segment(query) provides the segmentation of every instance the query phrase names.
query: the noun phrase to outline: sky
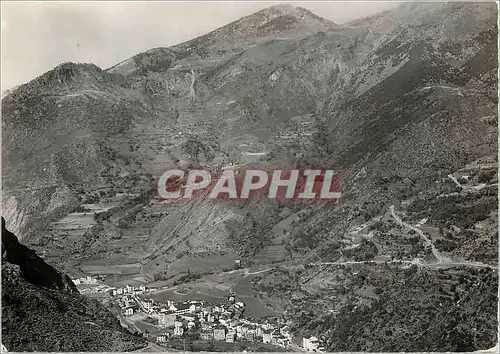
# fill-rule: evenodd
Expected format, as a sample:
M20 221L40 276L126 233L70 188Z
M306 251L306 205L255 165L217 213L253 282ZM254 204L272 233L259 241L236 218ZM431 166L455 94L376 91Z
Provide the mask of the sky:
M272 2L258 1L248 2L238 1L198 2L96 1L92 2L36 1L1 1L1 91L27 82L63 62L91 62L105 69L136 54L155 47L168 47L196 37L269 6L281 3L287 3L306 8L318 15L339 24L391 8L398 4L391 2Z

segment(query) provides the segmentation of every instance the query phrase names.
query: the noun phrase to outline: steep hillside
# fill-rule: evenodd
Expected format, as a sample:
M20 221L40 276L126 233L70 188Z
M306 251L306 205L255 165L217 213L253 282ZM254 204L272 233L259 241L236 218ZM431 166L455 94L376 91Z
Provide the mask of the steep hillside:
M178 281L179 277L203 277L201 283L218 273L233 268L235 260L273 272L252 279L256 295L291 316L295 335L326 335L325 345L329 350L412 351L476 350L496 344L496 281L498 260L497 145L497 7L488 3L405 3L395 9L339 26L300 8L276 5L175 47L150 49L104 71L90 64L64 64L14 91L3 99L4 207L8 225L47 259L82 270L100 264L133 266L137 271L126 279L131 282ZM216 168L231 162L241 165L256 162L271 165L324 163L341 172L342 201L337 205L281 205L257 198L241 204L217 203L201 196L182 204L161 204L156 197L155 179L170 165L198 163ZM456 335L451 332L456 319L467 316ZM440 327L433 326L432 311L442 320Z
M497 150L496 125L486 118L496 116L496 100L489 95L497 83L489 78L496 73L496 63L492 59L496 51L495 36L495 23L484 6L480 14L490 19L479 28L472 27L465 38L451 36L457 28L451 28L449 23L423 23L423 29L417 31L412 28L401 30L405 23L395 23L393 32L385 33L373 52L355 56L361 65L351 70L339 70L333 79L310 74L305 65L300 77L304 82L314 78L323 84L330 81L330 94L322 108L306 107L304 95L293 95L300 102L302 111L286 112L264 119L263 104L257 105L256 124L268 132L275 128L281 117L290 117L284 126L291 126L291 116L314 112L326 122L327 136L322 138L319 134L321 123L312 121L312 147L294 139L267 145L273 149L270 161L279 161L285 158L311 161L319 157L342 171L345 197L341 210L320 208L310 210L311 220L291 230L292 241L308 228L315 230L315 241L308 241L312 250L324 239L326 243L334 235L341 237L351 227L377 215L391 204L402 202L423 192L435 181L483 156L495 156ZM154 229L151 244L160 247L161 235L165 235L166 246L188 238L206 240L203 235L210 233L212 242L227 242L234 219L243 219L240 213L229 207L201 203L197 209L191 206L177 212ZM430 9L423 5L413 7L413 13L426 19L430 10L463 18L466 24L471 10L478 11L477 4L458 6L442 5ZM300 91L288 89L286 79L279 78L274 88L261 97L267 104L291 110L292 105L273 103L272 98L281 88L286 93ZM265 224L264 229L271 230L280 220L271 209L269 218L259 215L259 221ZM440 45L430 45L427 39L445 30L451 33ZM218 215L218 209L225 215L214 229L210 220ZM470 71L476 60L482 60L482 71ZM251 122L238 120L238 130L246 129ZM475 44L465 55L464 40ZM318 58L313 58L308 67L311 72L318 63ZM313 43L320 35L315 35L300 43ZM314 97L322 97L319 85L315 85ZM297 156L289 156L290 147L300 152ZM331 55L333 63L338 54L325 51ZM304 58L295 56L294 66ZM273 244L271 232L265 242ZM238 84L239 88L246 89L253 86ZM455 54L449 53L450 47L456 47ZM258 93L254 98L254 102L259 100ZM194 219L192 213L200 212ZM274 127L265 126L269 121ZM322 67L328 67L321 59ZM353 51L360 49L354 44ZM251 208L245 212L253 213Z
M415 351L471 351L494 347L497 341L496 329L497 293L498 281L496 271L483 269L451 268L428 268L415 265L403 267L393 264L362 264L340 265L331 264L294 269L279 268L253 280L257 290L288 295L289 301L286 307L287 316L293 321L296 333L306 336L322 334L325 339L322 343L328 351L339 352L351 350L360 351L410 352ZM315 276L320 271L322 276Z
M146 345L144 340L131 334L122 328L117 318L107 309L96 301L80 295L74 284L68 276L58 271L46 263L30 249L19 243L15 235L5 228L5 221L2 216L2 343L11 351L123 351L139 349Z
M158 176L169 163L192 161L217 164L239 159L249 151L262 148L295 116L308 113L315 109L318 96L327 92L336 63L342 61L342 53L330 55L329 50L348 36L337 30L337 26L302 9L288 6L276 6L235 22L208 35L193 40L197 46L187 43L171 48L153 49L105 71L89 64L64 64L19 88L3 99L4 183L3 202L8 225L35 244L39 243L36 231L46 229L54 221L78 209L79 204L97 204L101 211L120 201L113 197L119 193L140 193L151 188L151 176ZM200 58L196 48L217 48L225 45L230 37L234 39L235 52ZM279 23L293 17L293 23L280 28ZM321 29L334 31L306 37ZM265 23L275 23L264 30L259 27Z
M94 65L66 63L59 66L29 83L20 87L2 100L3 173L4 201L7 205L6 215L23 215L12 224L22 237L43 226L54 217L60 217L77 206L78 198L77 188L89 182L93 184L105 169L117 166L120 171L128 161L123 156L117 157L116 147L109 143L109 139L120 135L129 130L134 123L147 110L140 101L127 91L125 80L120 76L106 73ZM8 223L12 222L8 216Z

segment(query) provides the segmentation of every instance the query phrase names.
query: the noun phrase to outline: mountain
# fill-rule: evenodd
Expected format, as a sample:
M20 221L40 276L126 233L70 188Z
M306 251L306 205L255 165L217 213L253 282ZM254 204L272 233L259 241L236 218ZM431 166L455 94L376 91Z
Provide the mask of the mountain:
M497 9L493 3L405 3L395 9L339 26L300 8L284 5L270 7L205 35L172 47L148 50L105 70L90 64L65 63L12 92L2 100L4 211L8 225L47 260L82 272L105 260L107 267L127 265L137 270L126 281L173 283L189 280L188 286L197 289L212 283L214 274L233 282L224 272L234 267L235 259L268 272L249 277L254 297L288 316L296 336L325 335L324 346L331 351L472 351L496 345L498 239L497 164ZM281 205L257 198L241 205L219 203L200 197L183 204L163 205L155 199L156 179L169 165L194 163L218 166L232 162L286 165L323 163L340 171L342 198L340 205ZM116 282L126 280L117 272Z
M165 164L180 160L223 161L236 154L237 141L228 141L231 134L258 133L248 139L271 138L262 126L258 132L253 128L265 121L276 131L276 124L287 124L290 115L307 114L315 104L317 91L327 89L323 80L331 70L322 63L307 65L296 51L297 40L319 29L333 28L332 41L346 36L337 31L337 26L302 9L288 6L276 6L242 19L209 34L172 48L158 48L138 55L108 70L102 70L94 65L66 63L20 87L3 99L4 182L7 223L23 237L28 236L48 223L75 209L82 193L75 190L83 188L88 198L94 198L95 177L104 185L120 185L131 182L119 181L114 177L127 174L126 180L139 179L142 184L133 186L138 193L151 188L149 172L156 176ZM259 25L290 17L296 19L293 25L271 31L259 31ZM164 141L179 138L177 130L180 123L183 127L196 124L183 144L171 143L167 148ZM322 40L320 34L305 39L301 54L320 46ZM203 152L200 156L186 156L194 140L198 141ZM303 69L322 76L311 83L302 81ZM284 72L285 87L274 90L274 78ZM304 95L304 102L291 98L288 89ZM231 50L226 48L228 35L236 41ZM319 51L305 56L322 58L326 55ZM213 132L226 131L228 137L218 138ZM199 51L216 53L206 59ZM261 102L272 98L272 104ZM283 72L289 65L291 71ZM279 119L265 119L273 116Z
M15 86L9 89L5 89L2 93L1 96L2 98L6 96L16 89L19 86Z
M269 7L249 16L240 19L207 34L170 48L160 48L139 54L109 69L110 71L128 75L142 69L138 67L153 65L149 69L164 69L173 62L184 59L194 60L199 59L208 59L212 61L223 60L239 53L247 47L271 40L280 39L293 39L298 40L321 31L340 31L341 27L334 23L318 16L306 9L283 4Z
M124 351L144 348L146 344L142 338L133 335L122 328L117 318L98 302L80 295L70 278L49 265L33 251L18 242L17 237L5 227L5 221L2 216L2 343L11 351Z

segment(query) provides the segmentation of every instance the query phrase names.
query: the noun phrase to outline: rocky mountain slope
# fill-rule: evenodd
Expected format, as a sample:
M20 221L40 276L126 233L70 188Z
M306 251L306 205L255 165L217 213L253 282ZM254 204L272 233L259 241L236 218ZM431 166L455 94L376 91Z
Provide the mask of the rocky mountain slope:
M2 216L2 343L11 351L125 351L139 349L146 345L144 339L131 334L122 328L117 318L98 302L80 295L70 278L46 263L33 251L18 242L17 237L5 228L5 221Z
M338 26L303 9L276 5L205 35L171 48L158 48L139 54L105 71L90 64L63 64L7 95L2 101L4 209L8 225L49 261L83 269L105 259L108 264L131 264L137 267L136 281L168 279L194 272L201 276L231 268L237 258L246 264L273 268L276 276L256 278L254 285L264 299L276 298L298 324L296 334L324 334L333 338L324 344L331 350L472 350L493 346L496 340L496 299L471 297L478 280L483 294L496 294L497 236L497 47L496 6L488 3L406 3L393 10ZM169 164L196 163L218 166L231 162L244 164L259 161L269 164L326 163L341 172L343 199L338 206L286 206L255 199L243 205L221 204L201 198L179 205L162 205L155 198L155 179ZM457 336L430 327L433 317L422 314L432 310L438 313L447 329L454 325L452 319L472 313ZM360 335L365 317L372 339ZM402 311L393 310L408 302L415 305ZM405 284L398 283L397 274L407 274ZM379 325L381 316L389 320L386 326ZM398 338L407 333L404 348ZM304 318L301 308L312 309ZM469 312L480 306L484 312ZM389 289L373 294L372 289ZM422 333L418 339L408 333Z

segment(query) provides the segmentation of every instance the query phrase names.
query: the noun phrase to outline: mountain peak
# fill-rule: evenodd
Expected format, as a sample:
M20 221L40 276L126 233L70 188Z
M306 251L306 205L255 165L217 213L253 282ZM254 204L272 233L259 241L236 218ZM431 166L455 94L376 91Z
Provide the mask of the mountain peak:
M246 17L240 19L222 28L240 31L250 36L261 37L277 35L302 34L308 34L320 31L326 31L339 28L339 26L332 22L316 15L307 9L287 4L278 4L266 8Z
M281 16L290 16L295 17L300 20L305 20L308 18L325 23L332 24L334 23L321 17L315 14L309 10L305 8L291 5L292 4L277 4L264 9L256 13L255 15Z
M287 14L294 14L296 11L296 7L290 4L277 4L279 5L274 5L266 8L260 11L261 12L271 13L282 14L280 15Z
M263 10L267 10L266 9L274 11L274 10L279 11L292 11L296 9L296 7L295 6L290 4L283 3L281 4L273 5L266 8Z
M315 14L311 11L305 8L288 4L277 4L279 5L274 5L266 8L257 13L263 13L281 16L287 15L292 16L296 16L301 18L310 17L319 20L332 23L332 22L321 17Z
M90 83L98 79L98 78L102 73L102 69L95 64L87 63L80 63L66 62L60 64L51 70L37 77L31 81L5 92L3 98L11 94L32 94L41 90L50 90L51 87L61 87L61 85L79 85L83 83Z

